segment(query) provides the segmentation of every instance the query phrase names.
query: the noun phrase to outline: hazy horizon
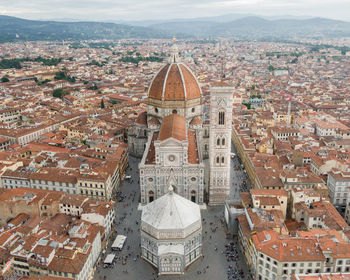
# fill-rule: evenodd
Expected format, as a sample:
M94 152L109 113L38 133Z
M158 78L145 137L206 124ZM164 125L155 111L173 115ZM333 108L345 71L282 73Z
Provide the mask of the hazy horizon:
M2 15L6 15L35 20L61 20L66 19L90 21L127 21L150 20L163 20L187 18L209 17L230 14L251 14L263 16L278 16L313 17L320 17L341 20L350 21L350 1L346 0L237 0L222 0L218 1L210 0L132 0L125 1L117 0L75 0L74 2L70 0L2 0L0 4L0 10Z

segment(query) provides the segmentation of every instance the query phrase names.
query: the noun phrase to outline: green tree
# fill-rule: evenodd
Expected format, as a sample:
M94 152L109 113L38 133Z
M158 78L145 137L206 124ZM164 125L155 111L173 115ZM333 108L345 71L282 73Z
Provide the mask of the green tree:
M342 55L346 55L346 52L349 51L347 47L342 47L340 48L341 52Z
M65 80L66 76L64 72L62 71L58 72L56 72L54 78L56 80Z
M76 80L77 79L73 76L65 75L67 74L63 71L59 71L61 72L56 72L54 78L56 80L66 80L70 82L75 82Z
M63 98L64 95L69 94L66 92L61 88L56 88L58 89L54 89L53 92L53 97L59 98Z
M20 59L14 58L16 59L4 59L0 60L0 69L7 69L12 68L21 69L21 63L19 63L25 60L26 59Z
M241 103L246 106L248 110L251 108L251 104L249 103Z
M37 84L38 86L39 84L39 86L47 83L51 81L52 80L46 79L42 81L38 81Z
M55 66L63 60L60 58L44 58L40 56L36 58L32 61L40 62L43 64L41 65L51 66Z
M274 71L276 69L271 65L269 65L268 68L269 71Z
M97 83L94 83L88 87L87 88L87 89L92 90L98 90L98 88L96 84Z
M101 104L100 105L101 109L104 109L105 108L104 101L105 100L101 99Z
M2 77L1 80L2 83L9 82L8 75L7 77L6 75Z

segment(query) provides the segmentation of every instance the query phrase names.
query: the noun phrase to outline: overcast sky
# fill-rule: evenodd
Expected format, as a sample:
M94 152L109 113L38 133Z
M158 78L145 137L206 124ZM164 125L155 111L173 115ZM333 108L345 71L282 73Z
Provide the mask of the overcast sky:
M100 20L107 21L111 20L118 21L158 19L191 18L207 16L214 16L231 13L250 13L260 15L284 15L325 17L350 21L350 0L217 0L219 1L211 0L0 0L0 14L13 16L30 19L62 19L66 18L84 20Z

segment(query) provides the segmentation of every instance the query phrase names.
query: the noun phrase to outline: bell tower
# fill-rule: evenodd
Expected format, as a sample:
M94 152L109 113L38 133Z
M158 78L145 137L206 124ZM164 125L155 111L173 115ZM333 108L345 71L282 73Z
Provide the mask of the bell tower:
M231 162L230 158L231 146L232 122L232 117L233 97L234 87L226 82L218 82L212 84L210 90L210 107L209 148L210 173L209 174L209 205L220 205L224 204L225 200L229 199L230 193L230 174Z

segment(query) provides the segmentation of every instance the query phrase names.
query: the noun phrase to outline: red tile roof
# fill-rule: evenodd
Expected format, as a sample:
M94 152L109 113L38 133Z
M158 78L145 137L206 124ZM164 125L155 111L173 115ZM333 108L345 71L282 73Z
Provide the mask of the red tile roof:
M158 138L159 132L154 132L150 146L148 153L146 157L145 164L155 164L155 152L154 141Z
M195 131L191 130L189 130L188 133L188 162L192 164L198 164L199 162L198 149L196 139Z
M181 101L193 99L200 98L201 94L199 86L195 78L189 69L185 65L181 64L167 64L160 70L152 82L149 92L149 98L151 98L166 101Z
M159 137L158 140L162 141L171 137L181 141L186 140L186 121L185 117L182 116L177 114L172 114L165 117L164 117L160 131Z

